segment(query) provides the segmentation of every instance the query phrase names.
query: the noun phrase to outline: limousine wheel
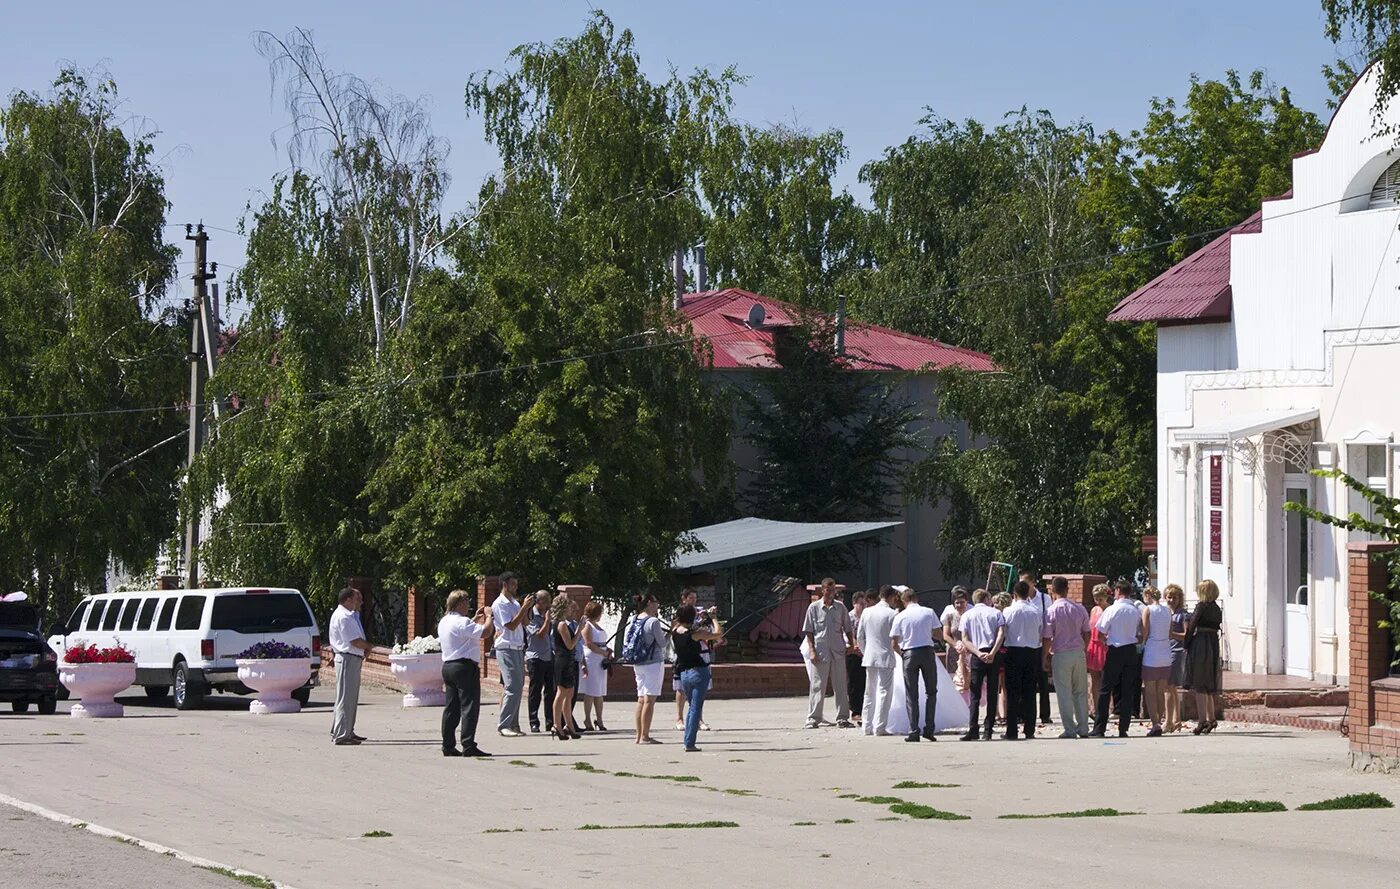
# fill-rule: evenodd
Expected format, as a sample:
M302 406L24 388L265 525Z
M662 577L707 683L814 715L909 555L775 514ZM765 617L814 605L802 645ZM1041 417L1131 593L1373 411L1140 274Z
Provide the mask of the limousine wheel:
M26 713L29 709L30 703L26 701L15 701L11 703L11 708L14 713Z
M185 662L181 660L176 662L173 673L174 704L177 710L187 710L196 709L201 706L204 697L199 691L192 687L192 683L188 675L189 671Z
M38 713L42 715L52 715L56 712L57 702L55 697L51 696L40 699L37 707Z

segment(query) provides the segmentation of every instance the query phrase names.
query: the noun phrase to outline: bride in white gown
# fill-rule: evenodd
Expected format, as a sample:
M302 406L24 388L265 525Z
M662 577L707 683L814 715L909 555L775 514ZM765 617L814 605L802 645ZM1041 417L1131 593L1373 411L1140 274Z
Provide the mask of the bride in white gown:
M935 659L938 681L937 694L935 706L934 731L940 731L968 727L970 714L969 708L962 695L955 687L941 657ZM910 731L902 655L897 654L891 691L891 703L886 730L893 734L904 735ZM921 710L926 704L926 694L923 680L920 676L919 687L919 706Z

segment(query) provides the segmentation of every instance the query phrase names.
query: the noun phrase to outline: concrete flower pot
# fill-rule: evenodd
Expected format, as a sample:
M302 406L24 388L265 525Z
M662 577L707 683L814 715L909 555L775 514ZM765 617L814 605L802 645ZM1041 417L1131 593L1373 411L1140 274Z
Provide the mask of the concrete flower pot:
M60 682L70 691L70 696L82 700L71 708L70 715L75 718L113 718L123 716L124 707L114 701L114 696L134 684L136 666L134 662L122 663L95 663L77 664L61 663L59 669Z
M403 707L439 707L444 705L446 697L442 680L442 657L440 653L423 654L396 654L389 657L392 675L409 689L402 697Z
M257 697L250 705L250 713L257 715L300 712L301 703L291 697L291 693L305 684L310 676L310 661L299 658L281 658L277 659L236 659L239 681L257 693Z

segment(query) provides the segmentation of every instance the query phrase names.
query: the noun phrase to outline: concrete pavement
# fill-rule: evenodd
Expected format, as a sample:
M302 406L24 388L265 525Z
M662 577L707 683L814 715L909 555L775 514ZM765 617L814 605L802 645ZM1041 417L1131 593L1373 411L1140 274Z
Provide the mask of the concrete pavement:
M680 859L702 879L777 889L874 871L896 879L895 859L915 862L945 880L974 847L990 856L987 872L964 876L1039 886L1099 877L1146 887L1176 887L1185 881L1302 887L1348 878L1389 885L1400 859L1397 810L1204 816L1177 815L1181 809L1223 799L1276 799L1289 805L1371 790L1400 802L1400 780L1347 771L1345 741L1336 735L1268 727L1224 726L1211 736L1116 740L959 743L950 735L933 744L862 736L858 730L803 730L804 700L715 701L707 705L701 754L683 753L668 700L657 706L657 747L638 747L630 742L631 706L609 702L606 719L618 732L561 743L542 735L509 740L494 735L495 707L483 711L480 742L496 756L488 761L445 759L438 753L438 710L402 710L397 695L366 689L357 730L372 740L361 747L332 747L327 692L317 689L312 707L295 716L252 717L243 698L214 698L212 710L180 713L129 697L126 719L106 721L0 714L0 755L24 767L4 769L0 793L307 889L324 886L443 886L462 882L534 888L579 876L601 876L624 888L673 878ZM887 807L841 798L843 794L888 795L970 817L967 821L894 820ZM998 814L1059 812L1093 807L1145 813L1124 818L999 821ZM584 824L614 826L711 820L737 821L739 829L579 831ZM892 785L909 780L960 786L894 790Z

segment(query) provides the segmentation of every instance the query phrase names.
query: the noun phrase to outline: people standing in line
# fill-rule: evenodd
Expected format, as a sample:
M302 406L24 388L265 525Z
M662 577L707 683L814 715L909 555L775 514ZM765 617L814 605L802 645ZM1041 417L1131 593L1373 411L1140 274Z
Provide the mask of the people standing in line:
M848 708L853 722L858 726L862 725L862 708L865 690L865 672L862 665L863 657L859 645L859 623L862 615L869 602L869 597L874 597L874 590L856 591L852 596L851 615L852 624L855 629L855 643L846 656L846 669L848 680Z
M969 730L959 739L966 741L978 740L978 720L982 694L985 687L988 710L981 738L990 741L995 721L1000 672L1002 664L1002 648L1006 632L1005 620L1001 612L987 604L988 595L985 590L977 590L973 596L973 606L962 615L958 629L970 652L971 695Z
M1082 605L1068 598L1068 581L1063 577L1055 577L1050 584L1054 599L1046 615L1046 635L1048 642L1044 665L1053 678L1062 727L1060 738L1087 738L1089 733L1086 651L1091 636L1089 615Z
M437 632L442 651L442 679L447 693L442 719L442 751L444 756L490 757L478 747L475 739L480 707L480 673L481 639L492 619L484 607L477 608L474 618L468 618L470 599L466 591L459 589L448 594L445 614L438 624ZM460 734L461 750L457 746L457 734Z
M943 610L940 616L940 622L942 630L942 640L946 645L945 664L950 676L956 677L959 670L963 668L961 662L965 659L956 643L959 639L958 624L969 603L969 593L965 586L955 585L952 589L952 601Z
M862 726L865 735L887 736L888 715L890 710L893 678L896 660L892 645L892 628L899 612L890 603L900 596L891 585L882 587L874 603L866 607L857 628L857 645L862 653L861 665L865 674L864 719Z
M1094 730L1089 734L1093 737L1104 737L1113 696L1117 693L1118 737L1126 737L1132 719L1137 709L1137 695L1140 679L1140 659L1138 647L1143 637L1143 626L1138 609L1133 600L1131 581L1121 580L1116 584L1114 603L1102 613L1095 627L1105 636L1108 648L1103 675L1103 680L1097 703Z
M1166 694L1166 712L1164 733L1174 733L1182 728L1181 707L1181 691L1187 684L1186 630L1191 614L1184 608L1184 592L1178 584L1168 584L1163 591L1167 606L1171 611L1170 635L1172 658L1171 674Z
M553 709L554 735L559 741L581 738L573 713L573 699L579 680L580 667L579 663L577 623L577 604L568 597L562 594L553 600L550 610L549 621L553 638L553 683L556 690L552 705Z
M1044 658L1037 658L1035 665L1035 681L1038 698L1038 712L1040 724L1045 727L1051 723L1051 712L1049 691L1050 683L1049 671L1043 667ZM1051 597L1037 586L1032 572L1022 571L1019 577L1030 585L1032 591L1029 601L1039 612L1041 619L1041 631L1044 636L1045 627L1048 611L1052 603Z
M673 668L672 683L677 709L676 729L683 731L685 727L687 698L682 687L679 672ZM699 610L697 604L698 594L693 588L684 588L680 596L680 606L689 605L696 609L698 625L708 625L711 617L707 612ZM701 644L701 652L706 664L711 662L710 644L706 642ZM709 732L710 728L702 719L700 726L700 730Z
M704 701L711 683L711 671L702 647L723 638L717 616L717 609L711 608L701 614L692 603L679 607L670 631L675 649L673 672L680 676L682 689L686 695L689 708L684 728L684 747L687 752L699 752L697 737L702 722Z
M1086 649L1086 666L1089 682L1089 703L1091 720L1097 720L1097 702L1102 683L1103 674L1107 653L1107 643L1102 633L1098 630L1098 621L1110 603L1109 585L1100 582L1093 587L1092 594L1094 605L1089 615L1091 637Z
M854 630L849 612L844 603L837 599L834 578L823 578L821 586L822 599L809 605L804 621L803 634L808 642L816 678L810 688L808 713L806 728L817 728L822 722L826 681L830 678L837 707L837 726L844 728L854 727L849 718L849 702L846 671L846 656L855 646Z
M534 609L524 607L517 597L519 578L508 570L499 576L500 592L491 607L496 637L494 651L504 689L498 720L498 734L508 737L520 737L519 713L524 683L525 627Z
M530 609L526 632L525 668L529 684L527 715L531 733L539 733L541 729L539 712L543 704L545 730L552 733L554 729L553 706L555 691L553 676L554 647L549 615L553 596L546 590L540 590L535 593Z
M1193 734L1207 734L1217 728L1216 697L1221 688L1220 642L1219 635L1224 613L1218 603L1219 589L1215 581L1207 579L1200 582L1197 587L1198 600L1186 627L1188 685L1194 696L1197 718Z
M664 675L664 656L667 640L667 632L658 617L659 601L655 595L648 593L638 598L638 612L629 623L624 649L634 670L638 701L634 716L635 744L657 744L662 743L650 736L656 700L661 692Z
M364 598L359 590L347 587L338 593L338 604L329 621L328 641L334 652L334 665L336 673L336 687L334 713L331 735L334 744L340 746L358 745L367 739L354 733L364 657L372 646L366 639L359 613Z
M1034 588L1027 580L1021 579L1014 586L1014 602L1002 613L1006 623L1004 664L1007 694L1007 728L1003 737L1007 740L1030 739L1034 738L1036 711L1036 677L1044 657L1043 629L1044 623L1039 610L1031 601ZM1023 734L1018 736L1018 727Z
M1148 587L1142 592L1145 605L1141 613L1144 646L1142 660L1142 681L1147 704L1148 717L1151 723L1147 737L1160 737L1163 733L1163 725L1167 711L1167 686L1170 679L1173 659L1170 634L1172 615L1170 608L1162 603L1160 591L1154 587Z
M906 742L918 742L922 738L936 742L935 723L938 677L934 644L934 635L940 625L933 610L920 604L914 591L907 588L900 594L905 607L894 619L890 632L892 646L903 657L903 673L909 728ZM920 701L919 686L921 676L925 687L923 720L920 717Z
M603 710L609 676L604 662L611 656L611 651L607 646L607 636L598 622L602 617L603 605L594 599L584 609L585 620L581 628L581 640L584 647L584 674L580 681L578 695L583 698L585 721L584 730L608 731L603 722Z

